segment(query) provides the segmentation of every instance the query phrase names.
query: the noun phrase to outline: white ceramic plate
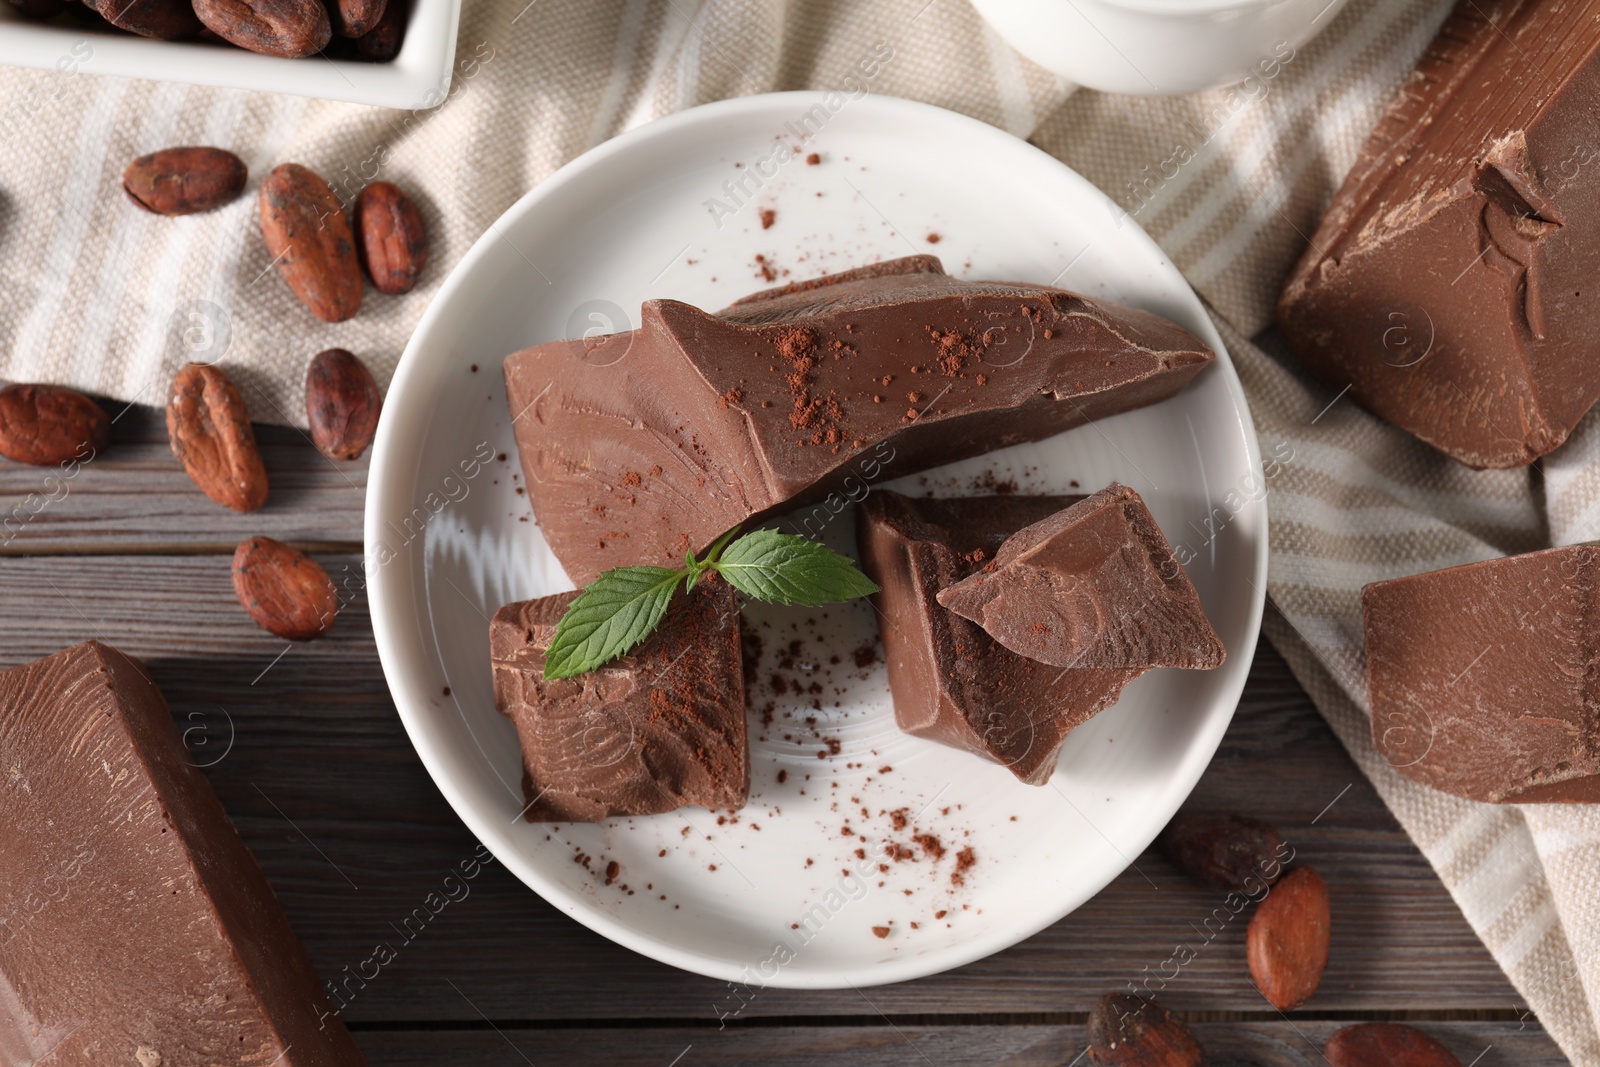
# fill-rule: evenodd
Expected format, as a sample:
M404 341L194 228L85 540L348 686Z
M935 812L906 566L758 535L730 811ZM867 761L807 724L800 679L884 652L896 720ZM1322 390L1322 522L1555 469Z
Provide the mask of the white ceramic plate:
M412 110L436 107L448 93L462 0L414 0L401 50L391 62L375 63L312 57L292 59L263 55L220 43L204 41L160 41L116 32L83 28L66 21L42 23L25 19L10 4L0 2L0 64L52 69L57 80L79 74L110 75L263 91Z
M1200 303L1157 247L1084 179L1024 142L970 118L900 99L793 93L717 102L618 136L571 164L513 206L455 269L414 334L391 385L373 457L366 519L369 589L379 651L401 716L427 768L461 817L509 868L546 899L603 935L653 958L729 981L812 988L902 981L963 964L1011 945L1065 916L1122 871L1167 821L1204 770L1231 717L1255 647L1265 581L1266 529L1257 443L1236 376ZM927 474L928 484L950 495L970 494L994 477L1028 490L1089 491L1117 478L1140 490L1172 542L1194 557L1188 569L1230 656L1216 672L1155 671L1129 686L1118 705L1071 734L1051 784L1034 789L978 758L898 732L881 662L858 668L852 654L875 637L870 607L747 610L744 623L765 648L751 705L752 797L734 823L702 809L595 825L531 825L524 820L515 731L493 708L487 620L501 604L572 587L545 546L520 486L500 364L515 349L584 332L628 329L645 297L672 297L715 309L765 285L760 265L798 279L914 252L935 252L960 276L1050 282L1169 315L1213 345L1220 359L1175 400ZM911 853L868 879L844 873L891 842ZM851 550L854 517L846 512L825 528L834 545ZM727 191L749 174L750 195L737 207ZM797 131L809 111L814 136L803 145ZM938 837L940 859L911 835ZM957 853L970 846L976 861L958 872ZM892 486L922 492L917 476Z

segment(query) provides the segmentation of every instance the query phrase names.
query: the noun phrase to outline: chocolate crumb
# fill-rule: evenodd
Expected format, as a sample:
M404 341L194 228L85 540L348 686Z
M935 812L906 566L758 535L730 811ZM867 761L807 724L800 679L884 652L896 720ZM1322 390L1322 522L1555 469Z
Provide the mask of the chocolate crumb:
M872 932L878 939L886 939L890 932L889 926L872 926Z
M976 855L974 850L970 845L958 851L955 858L956 865L951 877L952 884L959 887L965 885L965 873L976 864Z
M763 230L770 229L775 222L776 218L776 210L769 208L764 208L759 211L760 222Z
M809 154L805 158L805 162L809 165L813 166L821 164L821 156L817 153L814 152Z

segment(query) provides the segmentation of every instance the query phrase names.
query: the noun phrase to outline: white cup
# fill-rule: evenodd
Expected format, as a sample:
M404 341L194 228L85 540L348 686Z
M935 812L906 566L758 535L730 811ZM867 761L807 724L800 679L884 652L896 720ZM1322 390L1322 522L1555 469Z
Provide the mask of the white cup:
M1288 56L1331 22L1346 0L972 0L979 11L1007 42L1032 61L1079 85L1106 92L1149 96L1187 93L1240 81L1251 76L1271 77Z

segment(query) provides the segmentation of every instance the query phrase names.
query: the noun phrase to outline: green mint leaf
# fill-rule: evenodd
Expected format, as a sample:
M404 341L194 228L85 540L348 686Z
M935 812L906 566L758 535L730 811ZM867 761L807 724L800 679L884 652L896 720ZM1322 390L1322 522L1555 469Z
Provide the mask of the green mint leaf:
M636 566L607 570L585 588L564 613L545 658L544 676L547 680L570 677L590 671L627 653L658 627L679 580L686 572L648 566Z
M800 536L758 529L730 543L712 566L736 589L753 598L780 604L810 606L844 601L878 592L878 586L856 569L854 562L819 543Z

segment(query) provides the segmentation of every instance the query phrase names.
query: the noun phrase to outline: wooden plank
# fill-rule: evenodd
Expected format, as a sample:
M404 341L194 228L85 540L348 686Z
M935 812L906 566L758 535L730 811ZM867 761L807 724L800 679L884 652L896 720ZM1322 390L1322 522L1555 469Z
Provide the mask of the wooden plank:
M397 720L376 660L365 601L357 599L324 640L292 648L255 627L234 601L225 556L0 559L0 665L16 664L96 636L145 659L169 697L180 726L233 730L232 749L207 772L270 878L323 976L335 979L361 962L476 844L428 779ZM1313 1011L1490 1010L1509 1014L1519 1006L1516 995L1434 876L1269 648L1261 647L1244 702L1191 806L1259 815L1275 821L1329 881L1334 900L1335 949ZM351 1021L683 1019L713 1025L729 991L723 983L684 974L615 946L561 915L495 865L475 880L470 897L446 910L355 996L345 1014ZM873 1006L892 1015L1045 1013L1085 1010L1094 997L1160 967L1217 901L1148 854L1084 908L1019 946L954 972L869 992ZM1232 923L1161 994L1193 1011L1261 1011L1244 964L1244 923ZM753 998L741 1019L869 1013L859 993L767 990ZM322 559L335 572L359 566L354 555Z
M437 1031L358 1032L357 1037L373 1067L428 1067L447 1062L457 1067L525 1067L529 1063L609 1064L618 1067L712 1067L719 1065L762 1065L766 1067L824 1067L835 1064L853 1067L995 1067L1057 1067L1078 1061L1087 1044L1085 1025L935 1026L881 1023L861 1026L694 1028L557 1029L491 1028L449 1032ZM1348 1022L1296 1021L1204 1022L1193 1025L1211 1064L1251 1064L1257 1067L1304 1067L1327 1064L1320 1051L1329 1036ZM1513 1022L1415 1022L1454 1052L1462 1063L1481 1067L1555 1067L1569 1062L1541 1030Z
M257 424L256 430L272 490L267 506L249 515L238 515L206 498L186 475L168 445L163 412L147 406L109 408L116 418L111 446L67 477L59 469L34 467L0 459L0 555L119 551L232 551L238 542L257 533L297 542L359 547L368 460L335 463L318 453L299 429Z

